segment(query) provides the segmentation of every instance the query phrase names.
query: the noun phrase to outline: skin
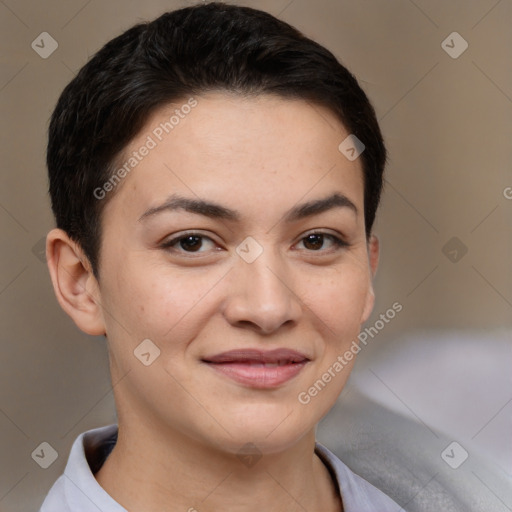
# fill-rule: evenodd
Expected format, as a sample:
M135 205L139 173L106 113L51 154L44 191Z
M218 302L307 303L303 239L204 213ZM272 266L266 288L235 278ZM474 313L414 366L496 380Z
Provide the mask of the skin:
M379 247L375 235L367 243L364 226L364 192L361 160L349 161L337 148L348 133L330 110L299 100L289 100L266 95L248 98L217 92L196 97L198 104L139 164L110 195L103 214L99 280L95 279L81 248L57 228L48 233L47 254L51 277L59 304L85 333L107 336L114 393L118 415L119 435L117 445L95 477L102 487L127 510L147 511L284 510L342 510L341 500L326 467L314 453L316 424L334 404L347 379L354 360L340 372L306 406L297 399L352 345L375 303L372 280L377 268ZM212 370L200 359L229 350L249 347L266 350L283 347L300 351L311 359L298 375L275 389L256 389L238 383ZM181 210L167 211L139 219L148 209L164 203L171 194L211 201L240 212L241 221L211 218ZM328 197L334 192L345 195L357 208L339 207L289 223L282 218L294 205ZM126 149L124 158L143 144L154 127L168 119L179 103L158 110ZM160 348L160 355L147 367L134 356L134 350L146 338ZM243 260L235 249L250 235L264 250L251 264ZM160 245L188 231L202 235L196 252L178 242L170 249ZM262 457L248 468L236 454L246 443L253 443ZM327 235L310 243L306 237L314 230L342 238L351 245L338 248Z

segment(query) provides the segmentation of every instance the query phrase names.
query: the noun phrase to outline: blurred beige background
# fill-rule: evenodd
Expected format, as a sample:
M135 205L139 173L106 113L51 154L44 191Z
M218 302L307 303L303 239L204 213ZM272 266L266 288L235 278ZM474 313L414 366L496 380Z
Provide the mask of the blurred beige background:
M390 154L384 195L376 230L383 248L376 282L377 300L369 327L397 300L404 308L361 353L357 372L379 361L394 338L417 330L475 332L483 342L493 332L510 341L512 322L512 2L508 0L315 0L246 0L237 3L266 10L292 24L327 47L355 74L375 106ZM0 264L1 365L0 369L0 511L36 510L48 489L63 470L73 440L84 430L116 421L104 339L82 334L59 308L53 294L43 254L45 233L54 226L46 189L45 148L48 119L60 93L76 72L105 42L137 22L152 19L164 11L194 3L185 1L82 0L50 1L5 0L0 2L1 75L0 79L1 145L0 228L3 240ZM59 458L46 471L36 464L30 454L45 440L59 452ZM45 31L58 42L58 49L44 59L30 45ZM502 396L489 396L490 404L482 425L497 412L511 415L506 390Z

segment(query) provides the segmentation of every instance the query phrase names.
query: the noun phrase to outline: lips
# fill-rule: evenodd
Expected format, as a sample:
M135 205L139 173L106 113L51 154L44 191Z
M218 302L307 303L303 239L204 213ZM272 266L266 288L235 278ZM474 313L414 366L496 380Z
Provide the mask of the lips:
M297 351L286 349L278 349L266 351L246 349L224 352L201 360L215 371L245 386L263 389L277 387L285 383L300 373L309 360L307 356Z

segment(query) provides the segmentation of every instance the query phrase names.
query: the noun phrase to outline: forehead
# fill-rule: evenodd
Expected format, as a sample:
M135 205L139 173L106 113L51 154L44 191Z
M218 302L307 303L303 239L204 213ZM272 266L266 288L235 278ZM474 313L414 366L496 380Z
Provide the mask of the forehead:
M287 206L299 200L322 196L336 189L346 195L355 203L362 201L363 193L362 169L360 159L349 161L338 149L339 144L348 136L348 132L333 113L326 108L301 100L293 100L267 95L244 97L230 93L215 92L182 100L158 109L148 120L145 126L126 148L116 167L129 169L107 207L112 210L122 206L124 215L140 215L148 208L153 207L175 193L191 197L214 199L240 211L263 201L266 205Z

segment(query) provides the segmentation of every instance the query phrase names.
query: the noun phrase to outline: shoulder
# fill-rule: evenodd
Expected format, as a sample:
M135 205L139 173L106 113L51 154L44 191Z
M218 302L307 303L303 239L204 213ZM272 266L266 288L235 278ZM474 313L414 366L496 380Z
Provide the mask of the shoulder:
M117 439L117 425L115 424L90 430L79 435L73 443L64 472L55 482L47 494L39 512L73 512L89 509L94 504L93 509L98 509L104 512L125 512L127 511L111 498L95 479L94 474L99 468L110 452Z
M395 501L371 484L363 478L356 474L347 466L333 453L320 443L316 443L315 452L326 465L337 483L344 507L344 512L372 512L376 510L380 512L395 512L401 508Z
M40 512L72 512L72 509L69 508L69 504L66 498L65 485L65 475L63 474L57 479L46 496L46 497L39 511Z

